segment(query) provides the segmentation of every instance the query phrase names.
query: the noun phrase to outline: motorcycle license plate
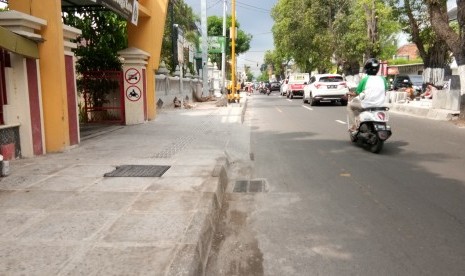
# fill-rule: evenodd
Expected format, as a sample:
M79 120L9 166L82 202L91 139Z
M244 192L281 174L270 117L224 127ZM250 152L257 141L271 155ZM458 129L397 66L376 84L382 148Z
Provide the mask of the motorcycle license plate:
M336 89L337 87L337 85L327 85L327 88L330 89Z

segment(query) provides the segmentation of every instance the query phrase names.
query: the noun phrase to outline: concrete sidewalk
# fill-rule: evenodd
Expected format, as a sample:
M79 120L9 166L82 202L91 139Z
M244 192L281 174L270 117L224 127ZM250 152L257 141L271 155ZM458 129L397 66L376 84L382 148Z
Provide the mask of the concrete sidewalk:
M144 124L117 128L108 133L84 140L79 146L66 152L10 162L10 176L0 178L0 275L198 275L203 273L227 181L227 161L225 149L235 128L240 126L244 103L217 108L214 102L197 103L197 107L191 110L162 110L156 120ZM123 165L150 165L149 169L155 169L159 166L171 166L161 177L103 177Z

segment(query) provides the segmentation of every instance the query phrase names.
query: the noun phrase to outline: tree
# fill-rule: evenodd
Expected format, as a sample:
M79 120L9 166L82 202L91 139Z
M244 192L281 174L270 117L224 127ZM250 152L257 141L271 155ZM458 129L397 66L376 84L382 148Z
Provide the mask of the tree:
M272 73L276 76L278 80L280 79L284 79L286 76L286 70L290 60L287 56L277 50L269 50L265 52L264 59L264 67L266 68L271 67Z
M457 13L458 31L454 30L449 23L447 11L447 0L426 0L428 7L428 13L429 11L432 26L436 34L443 40L444 40L448 47L452 52L457 63L461 86L461 108L460 117L465 120L465 1L459 0L457 2Z
M318 6L318 1L300 0L287 0L289 1L280 0L273 8L271 14L275 22L272 29L274 40L276 50L280 53L285 53L289 60L293 60L303 72L309 72L316 68L325 68L330 66L330 54L327 53L328 45L327 32L324 30L321 32L316 29L321 22L317 22L322 16L316 16L316 6Z
M111 70L121 70L121 64L117 52L123 49L127 48L127 37L126 20L120 17L114 12L106 10L90 10L84 8L74 13L64 13L62 17L64 24L72 26L81 30L82 34L76 39L78 43L78 47L74 50L77 57L78 57L76 69L78 73L82 73L86 71Z
M174 54L177 49L175 44L177 41L177 37L175 37L175 29L174 24L177 24L179 29L183 30L185 39L195 45L198 45L199 37L196 25L199 19L194 13L191 7L186 4L183 0L177 0L175 1L171 0L169 3L169 7L165 25L161 53L161 59L167 66L170 71L174 71L178 62L175 58ZM193 73L195 72L194 68L194 64L188 64L189 70ZM181 55L186 53L177 53ZM184 60L188 60L186 56Z
M282 52L288 53L291 58L303 71L308 72L315 70L322 72L333 70L336 64L338 71L358 71L359 66L363 61L364 54L375 54L379 57L387 56L395 50L393 43L393 34L398 25L393 21L390 8L382 0L356 0L352 1L346 0L279 0L272 10L272 16L275 21L273 28L273 33L275 41L275 48ZM371 8L370 19L374 14L378 21L383 20L383 24L367 27L367 7ZM367 35L369 29L377 34L371 37Z
M403 0L403 6L399 7L397 11L399 20L403 26L403 30L410 35L411 42L414 42L418 49L420 57L422 58L424 65L423 79L424 83L429 82L439 85L443 83L444 71L444 67L450 63L449 52L446 44L444 40L437 36L432 27L426 4L420 0Z
M461 82L461 94L465 96L465 1L457 1L457 12L458 32L452 28L449 22L447 11L447 0L426 0L431 21L431 25L438 37L444 40L448 47L452 52L459 67L459 71Z
M111 78L91 77L85 80L84 77L86 72L105 71L122 71L122 65L119 59L117 52L127 48L127 37L126 20L120 17L116 13L106 10L91 10L84 8L72 13L67 12L62 14L63 23L72 26L81 30L82 34L77 38L78 46L74 51L77 58L76 65L76 70L78 74L77 85L78 92L83 93L86 88L87 100L95 109L101 107L110 100L105 97L119 87L119 82ZM83 119L87 120L87 113ZM103 114L100 116L107 116Z

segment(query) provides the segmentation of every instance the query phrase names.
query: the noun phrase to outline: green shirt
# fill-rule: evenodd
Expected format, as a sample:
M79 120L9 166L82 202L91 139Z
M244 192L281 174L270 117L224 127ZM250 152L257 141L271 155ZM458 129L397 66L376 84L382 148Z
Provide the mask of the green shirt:
M357 87L355 92L356 92L357 96L358 95L364 91L368 80L370 76L365 76L360 82ZM383 79L385 86L385 90L388 90L389 85L385 77L381 76L377 76Z

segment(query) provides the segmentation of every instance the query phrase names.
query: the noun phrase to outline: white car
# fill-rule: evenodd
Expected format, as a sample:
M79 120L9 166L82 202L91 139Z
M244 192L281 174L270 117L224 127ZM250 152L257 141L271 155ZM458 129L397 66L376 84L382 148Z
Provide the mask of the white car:
M334 103L339 102L343 105L347 105L348 97L347 99L347 94L349 91L348 84L341 75L337 74L318 74L310 77L310 83L304 87L304 91L303 102L308 103L313 106L321 102L330 102Z

